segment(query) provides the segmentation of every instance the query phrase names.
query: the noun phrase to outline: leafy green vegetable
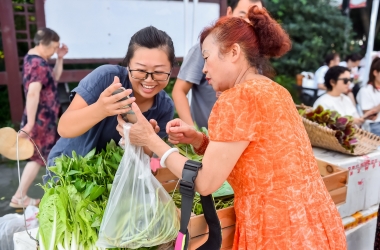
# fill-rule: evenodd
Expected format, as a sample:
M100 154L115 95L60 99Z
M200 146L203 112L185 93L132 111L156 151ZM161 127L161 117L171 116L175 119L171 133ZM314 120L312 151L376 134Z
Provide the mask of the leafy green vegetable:
M233 206L234 202L234 195L230 195L228 196L218 197L214 197L214 201L216 209L221 209ZM203 214L203 210L200 199L200 195L196 192L193 203L192 212L196 215L198 215ZM173 200L178 208L181 208L181 195L178 190L174 191L169 194L173 197Z
M71 157L63 156L55 160L55 166L48 168L58 176L42 187L45 192L39 207L40 208L38 216L40 224L38 240L39 240L41 250L60 249L81 249L98 249L95 244L97 240L100 226L110 193L114 177L124 152L122 148L118 147L113 140L107 144L106 149L97 154L95 149L91 150L86 156L82 157L73 152ZM152 247L150 248L140 248L137 250L154 250L158 247Z
M55 160L56 166L48 168L56 174L58 179L51 180L43 187L45 193L41 201L40 210L38 217L40 222L39 237L41 249L97 249L96 244L98 232L109 195L114 177L121 158L123 154L123 150L112 141L107 146L105 151L95 154L95 149L91 150L86 156L82 157L73 152L71 157L63 156Z
M338 112L334 111L326 110L320 105L316 109L308 108L299 108L299 114L305 118L309 120L317 123L322 126L327 127L335 131L336 131L335 136L340 144L346 149L353 153L356 145L357 145L358 141L355 135L357 126L353 124L353 118L350 116L341 116Z

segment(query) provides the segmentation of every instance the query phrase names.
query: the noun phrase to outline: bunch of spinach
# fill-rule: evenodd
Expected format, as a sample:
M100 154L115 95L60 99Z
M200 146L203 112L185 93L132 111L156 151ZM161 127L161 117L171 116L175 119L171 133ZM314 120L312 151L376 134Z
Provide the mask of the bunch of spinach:
M49 249L69 250L100 249L95 246L97 239L100 226L102 219L110 193L114 177L124 152L122 148L118 147L114 141L111 141L101 153L95 154L95 149L91 150L86 156L82 157L73 152L71 157L63 156L55 160L55 166L49 168L56 176L42 187L45 192L40 204L38 217L40 226L38 238L41 250Z

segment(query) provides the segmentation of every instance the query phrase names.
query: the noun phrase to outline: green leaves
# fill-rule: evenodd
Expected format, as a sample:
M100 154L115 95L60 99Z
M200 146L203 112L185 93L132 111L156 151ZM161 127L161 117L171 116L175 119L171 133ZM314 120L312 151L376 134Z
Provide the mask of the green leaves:
M217 209L217 210L233 206L234 204L234 194L226 196L214 197L215 208ZM203 210L200 199L200 195L196 192L193 203L192 212L196 215L198 215L203 214ZM174 190L176 191L170 193L170 196L172 196L176 206L181 209L181 195L178 190Z
M92 149L84 158L86 159L90 159L95 155L96 149L97 148Z
M86 182L85 181L81 179L77 179L75 182L75 184L74 184L76 189L77 189L78 192L80 192L84 191L86 186Z
M336 52L340 53L342 58L353 52L358 52L360 49L357 44L351 45L350 42L354 40L354 35L351 21L341 14L340 10L336 7L330 5L330 1L317 0L282 1L278 0L267 0L266 7L274 19L277 20L288 33L292 41L292 47L291 51L281 58L272 60L273 65L279 75L285 75L293 77L303 71L315 72L323 63L324 57L327 53ZM345 34L345 30L350 31Z
M96 149L91 150L86 156L82 157L73 152L71 157L63 156L55 160L56 166L48 168L58 176L59 182L50 182L51 188L47 185L43 186L45 192L40 205L39 219L41 223L40 228L40 241L45 249L52 249L57 246L71 246L71 249L97 249L95 246L99 229L103 215L111 189L113 180L124 152L113 140L107 146L105 151L96 154Z

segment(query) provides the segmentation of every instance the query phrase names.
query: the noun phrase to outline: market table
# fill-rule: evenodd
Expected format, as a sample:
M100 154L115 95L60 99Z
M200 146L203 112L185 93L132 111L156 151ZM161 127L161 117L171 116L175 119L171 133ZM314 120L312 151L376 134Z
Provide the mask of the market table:
M314 155L317 159L336 165L349 171L349 177L347 185L347 194L345 203L337 206L339 212L342 218L346 218L358 212L366 211L367 210L380 202L380 150L377 150L367 155L361 156L351 156L320 148L313 148ZM347 250L372 250L375 236L377 217L346 231L347 243Z
M361 156L351 156L319 148L313 148L313 151L316 158L329 163L336 165L349 171L349 177L347 187L347 193L346 202L338 207L339 212L342 218L349 216L359 211L367 209L380 202L380 150L377 150L367 155Z
M348 217L359 211L363 211L380 202L380 149L374 152L364 156L350 156L328 150L317 148L313 148L314 155L318 159L349 170L349 178L347 186L347 193L346 202L338 206L338 210L342 218ZM376 219L372 219L356 227L346 231L348 250L365 250L373 249L373 243L376 226ZM35 244L25 232L14 234L15 249L35 249ZM32 230L32 234L35 234L36 230Z

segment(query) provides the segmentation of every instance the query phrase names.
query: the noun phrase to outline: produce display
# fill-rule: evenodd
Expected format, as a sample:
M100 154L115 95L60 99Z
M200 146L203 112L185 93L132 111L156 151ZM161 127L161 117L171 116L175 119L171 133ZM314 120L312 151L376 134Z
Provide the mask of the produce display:
M91 249L98 249L95 244L97 240L100 226L116 172L124 152L122 148L118 147L112 140L102 152L95 154L95 149L90 152L84 157L78 156L73 152L71 157L63 156L56 159L56 166L48 168L55 174L54 181L49 181L46 185L42 186L45 192L40 204L38 217L40 226L39 229L38 238L41 250L60 249L72 250ZM140 248L140 250L155 250L159 247L152 247L150 248Z
M53 179L41 186L45 192L40 204L38 217L40 226L37 238L41 250L57 249L62 250L88 250L105 249L96 246L101 225L114 181L119 165L123 158L124 150L112 140L105 149L96 155L95 148L82 158L72 151L72 157L64 156L55 159L55 166L48 168L53 173ZM121 242L131 240L124 237L129 228L135 228L139 226L126 223L131 217L144 216L144 211L140 214L123 214L113 230L119 232L120 238L109 239L110 242ZM227 182L214 195L215 204L217 209L233 206L233 191ZM176 146L183 155L195 161L202 161L203 156L197 155L191 145L180 144ZM199 194L196 194L193 207L193 213L198 215L203 213ZM170 203L156 203L164 205L157 208L168 213L161 213L165 218L165 214L178 214L173 208L174 206L164 206ZM134 248L140 250L161 250L170 248L170 243L158 246ZM180 208L181 200L180 192L176 191L170 194L176 206ZM140 237L135 237L136 241L156 241L160 243L160 239L147 239L142 231ZM162 232L172 227L173 220L165 220L168 222L160 225ZM166 221L157 216L156 221ZM202 128L202 132L207 134L207 130ZM128 248L112 248L128 250ZM156 223L152 219L152 224Z
M298 110L300 115L305 118L309 120L317 123L322 126L329 128L335 131L335 136L340 144L346 149L353 153L356 144L357 145L359 140L355 137L356 129L356 125L353 124L353 118L350 116L341 116L338 112L334 111L326 110L320 105L316 109L310 108L301 108Z

